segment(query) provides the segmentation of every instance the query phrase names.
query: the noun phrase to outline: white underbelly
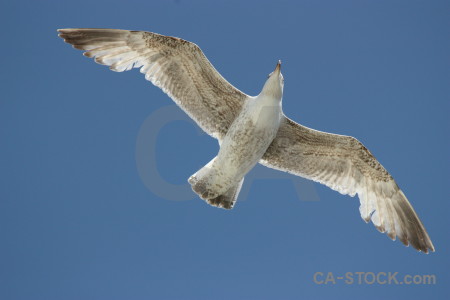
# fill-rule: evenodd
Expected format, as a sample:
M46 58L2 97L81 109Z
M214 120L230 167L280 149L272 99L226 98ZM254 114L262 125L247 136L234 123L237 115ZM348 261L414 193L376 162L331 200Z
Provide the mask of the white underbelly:
M255 102L245 107L242 113L236 118L222 142L219 152L214 164L221 182L226 186L230 186L240 181L256 164L260 160L275 137L278 130L281 118L281 104L274 101L264 101L264 99L253 99Z

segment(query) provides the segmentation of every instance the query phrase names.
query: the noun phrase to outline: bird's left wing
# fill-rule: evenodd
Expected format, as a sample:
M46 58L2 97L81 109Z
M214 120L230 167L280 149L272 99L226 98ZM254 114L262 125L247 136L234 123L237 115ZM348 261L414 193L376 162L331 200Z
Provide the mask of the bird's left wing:
M96 63L108 65L111 70L120 72L139 67L141 72L145 74L145 78L160 88L166 93L206 132L216 138L221 139L226 133L229 127L239 113L245 100L248 96L230 84L219 74L196 44L177 38L149 32L111 29L58 29L59 36L76 49L85 50L84 56L95 58Z
M360 212L363 219L367 222L371 220L379 231L386 232L389 237L394 240L397 236L406 245L410 244L415 248L426 253L430 250L434 252L434 247L423 225L409 202L392 177L363 144L353 137L333 134L322 132L305 127L287 118L284 118L277 135L260 162L266 166L298 175L321 183L341 193L353 196L357 193L360 199Z

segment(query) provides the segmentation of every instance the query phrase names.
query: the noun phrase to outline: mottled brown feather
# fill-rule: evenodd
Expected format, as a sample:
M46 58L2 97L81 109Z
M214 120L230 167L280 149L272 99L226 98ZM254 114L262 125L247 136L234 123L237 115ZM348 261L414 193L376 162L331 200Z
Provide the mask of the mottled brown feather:
M430 250L434 252L434 247L422 223L409 202L392 177L363 144L353 137L333 134L317 131L301 125L285 117L277 135L260 162L265 166L284 171L321 183L343 194L353 195L358 194L361 203L360 210L362 218L367 222L371 220L380 232L386 232L391 239L395 239L396 235L406 245L410 244L418 250L426 253Z
M243 103L248 96L234 87L221 76L212 65L197 45L179 38L171 37L149 32L108 29L58 29L59 36L76 49L85 50L84 56L95 58L96 63L108 65L114 71L125 71L134 68L141 68L141 72L145 73L147 79L167 93L203 130L215 138L222 139L230 126L241 110Z

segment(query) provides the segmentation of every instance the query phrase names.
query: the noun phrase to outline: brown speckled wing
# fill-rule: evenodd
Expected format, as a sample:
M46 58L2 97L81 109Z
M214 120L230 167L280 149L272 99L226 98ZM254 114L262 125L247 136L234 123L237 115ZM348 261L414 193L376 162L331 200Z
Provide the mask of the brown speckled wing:
M360 201L360 212L363 219L367 222L371 220L380 232L386 232L391 239L395 240L396 236L406 245L410 244L418 250L428 254L428 250L434 251L434 247L423 225L409 202L392 177L363 144L353 137L333 134L317 131L301 125L285 117L277 135L260 162L266 166L291 173L323 184L343 194L353 195L358 194Z
M226 133L229 127L240 111L247 96L229 83L218 73L205 56L199 47L193 43L174 37L165 36L150 32L107 29L58 29L59 36L76 49L85 50L84 56L95 58L96 63L108 65L111 70L120 72L139 67L141 72L145 74L145 78L160 88L166 93L206 132L216 138L221 139Z

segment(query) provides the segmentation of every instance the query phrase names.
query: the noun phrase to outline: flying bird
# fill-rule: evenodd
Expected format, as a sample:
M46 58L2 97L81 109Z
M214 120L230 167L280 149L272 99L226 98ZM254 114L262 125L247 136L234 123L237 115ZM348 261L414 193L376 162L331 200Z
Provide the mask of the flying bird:
M111 70L120 72L139 67L145 78L161 89L170 97L207 133L219 141L220 149L216 157L188 179L193 190L208 203L214 206L227 209L233 208L246 174L258 163L268 167L297 175L323 184L338 192L352 196L358 194L360 201L360 214L365 222L371 221L380 232L385 232L393 241L398 237L406 246L410 245L422 252L434 251L434 247L422 223L411 205L392 177L363 144L353 137L322 132L303 126L285 116L282 110L282 101L284 81L279 60L274 71L270 74L258 96L250 96L237 89L219 74L196 44L182 39L149 32L108 29L58 29L59 36L76 49L85 50L84 55L94 59L97 63L109 66Z

